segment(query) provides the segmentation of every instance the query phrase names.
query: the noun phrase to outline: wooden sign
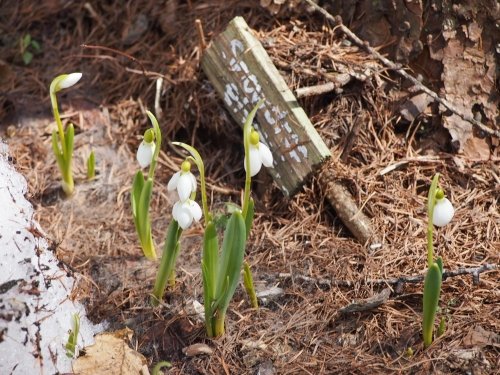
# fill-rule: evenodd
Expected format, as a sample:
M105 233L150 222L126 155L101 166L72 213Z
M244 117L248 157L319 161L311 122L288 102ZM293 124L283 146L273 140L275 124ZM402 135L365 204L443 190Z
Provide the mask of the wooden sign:
M261 44L255 37L243 17L236 17L230 23L225 31L212 41L211 46L205 50L202 60L202 68L223 100L227 109L238 123L242 126L248 114L261 98L264 102L257 112L255 127L261 135L261 141L268 145L274 156L274 168L268 169L275 181L287 197L297 192L309 175L319 168L331 155L329 150L298 103Z

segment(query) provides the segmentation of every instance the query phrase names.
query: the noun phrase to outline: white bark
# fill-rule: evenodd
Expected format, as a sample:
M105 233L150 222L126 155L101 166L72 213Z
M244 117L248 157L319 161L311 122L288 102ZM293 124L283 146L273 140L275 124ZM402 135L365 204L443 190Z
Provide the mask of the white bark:
M71 327L71 318L74 313L80 314L80 332L78 339L78 348L94 343L93 335L103 330L104 325L94 325L87 319L85 309L80 303L74 302L69 297L75 284L75 279L64 265L57 260L44 238L39 235L41 231L33 218L33 207L24 196L27 191L27 181L8 163L7 146L0 141L0 374L14 374L18 375L35 374L51 374L71 372L71 359L66 356L65 347Z

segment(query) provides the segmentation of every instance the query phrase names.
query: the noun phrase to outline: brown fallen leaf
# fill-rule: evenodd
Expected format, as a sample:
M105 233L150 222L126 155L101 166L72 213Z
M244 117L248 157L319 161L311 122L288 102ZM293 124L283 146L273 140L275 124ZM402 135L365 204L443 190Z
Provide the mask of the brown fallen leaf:
M485 346L492 346L500 348L500 336L494 332L489 331L484 329L482 326L478 325L473 328L469 331L467 335L464 339L463 342L466 347L479 347L481 348Z
M85 355L78 358L73 365L73 372L78 375L110 375L114 374L129 375L145 374L144 367L147 363L146 358L141 354L130 348L128 342L133 335L133 331L127 328L113 332L106 332L95 336L95 344L85 348Z

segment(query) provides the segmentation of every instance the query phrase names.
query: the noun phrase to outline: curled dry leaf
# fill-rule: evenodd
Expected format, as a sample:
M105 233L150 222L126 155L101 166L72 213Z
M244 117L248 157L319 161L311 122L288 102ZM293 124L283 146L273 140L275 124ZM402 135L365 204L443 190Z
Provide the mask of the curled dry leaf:
M95 337L95 344L85 348L85 355L78 358L73 365L73 372L82 375L106 375L110 374L135 375L139 374L147 363L146 358L141 354L130 348L128 343L134 332L128 328L113 332L108 332L100 334Z
M210 355L213 353L213 349L212 349L207 345L202 343L198 343L189 346L182 349L182 351L185 355L190 357L199 355L204 354L206 354Z

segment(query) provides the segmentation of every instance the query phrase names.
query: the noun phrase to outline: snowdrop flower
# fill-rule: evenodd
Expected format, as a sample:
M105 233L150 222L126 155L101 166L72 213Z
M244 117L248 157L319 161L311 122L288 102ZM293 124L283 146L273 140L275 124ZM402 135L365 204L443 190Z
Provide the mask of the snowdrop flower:
M68 74L58 82L58 91L62 89L68 88L74 85L81 79L82 75L82 73L72 73Z
M252 177L256 175L260 170L263 165L267 167L272 167L273 163L273 156L269 148L263 143L259 141L259 134L254 130L252 130L250 136L250 146L249 150L250 164L250 173ZM245 169L246 171L246 163L244 163Z
M188 228L192 224L193 220L197 222L201 219L202 215L202 211L198 203L190 199L186 199L185 201L179 201L174 204L172 213L174 218L178 223L180 227L184 230Z
M197 184L196 179L190 171L191 167L191 163L186 159L181 165L181 170L175 173L170 180L167 186L167 190L170 191L177 189L178 195L181 202L186 201L196 189Z
M137 153L137 160L142 169L143 168L148 167L151 162L153 158L155 151L156 146L154 140L154 132L152 129L148 129L144 134L144 138L139 147Z
M453 206L449 200L444 197L444 192L439 189L436 193L436 202L434 207L433 220L433 224L436 226L441 227L446 225L450 222L454 215L454 210Z

